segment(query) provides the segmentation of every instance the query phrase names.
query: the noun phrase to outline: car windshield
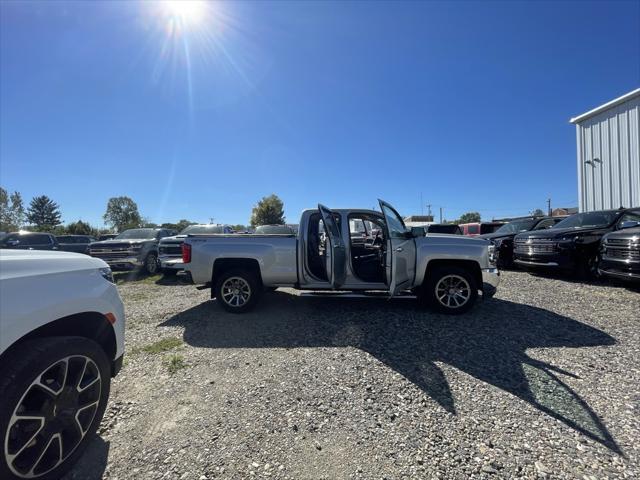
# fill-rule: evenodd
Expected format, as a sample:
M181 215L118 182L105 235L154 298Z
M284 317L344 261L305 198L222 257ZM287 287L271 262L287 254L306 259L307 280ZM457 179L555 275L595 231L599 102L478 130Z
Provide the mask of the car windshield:
M190 225L181 231L180 234L219 234L224 233L224 226L218 225Z
M515 220L503 225L495 231L495 233L504 234L515 233L527 231L531 230L537 221L532 219L528 219L526 220Z
M603 212L594 212L575 214L561 221L551 228L555 229L566 228L578 228L601 227L605 227L614 222L618 215L618 212L614 211L607 211Z
M118 235L116 239L120 240L133 239L154 239L157 233L156 230L150 228L146 229L145 228L141 229L133 229L127 230Z

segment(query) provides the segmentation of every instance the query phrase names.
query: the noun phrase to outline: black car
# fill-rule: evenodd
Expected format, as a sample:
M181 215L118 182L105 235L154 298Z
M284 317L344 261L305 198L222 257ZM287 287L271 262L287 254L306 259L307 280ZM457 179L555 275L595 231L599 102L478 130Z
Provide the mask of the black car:
M632 221L630 221L620 226L623 227L617 231L605 235L602 240L601 251L601 257L598 271L602 276L614 279L635 282L640 282L640 223Z
M504 268L513 266L513 246L514 237L520 233L525 232L543 230L550 228L565 218L563 217L550 217L542 216L540 217L527 217L517 218L499 227L495 232L482 235L478 237L490 240L495 246L498 267Z
M59 246L55 236L49 233L33 232L15 232L4 236L0 242L0 248L5 249L47 250L58 250Z
M88 235L58 235L57 238L60 250L79 253L88 254L89 244L97 241L95 238Z
M462 229L456 224L431 224L424 227L426 233L452 234L459 235L463 235Z
M598 264L600 260L600 243L603 236L609 232L620 230L625 222L634 221L640 221L640 208L635 208L579 213L568 217L547 230L522 233L517 235L514 240L514 264L527 269L551 269L584 274L588 276L596 276L598 272Z

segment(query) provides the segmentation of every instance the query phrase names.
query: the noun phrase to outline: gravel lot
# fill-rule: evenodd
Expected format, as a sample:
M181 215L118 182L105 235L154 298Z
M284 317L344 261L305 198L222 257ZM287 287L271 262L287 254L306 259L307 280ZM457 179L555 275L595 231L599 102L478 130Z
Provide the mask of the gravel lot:
M209 292L163 280L147 279L119 284L128 315L126 361L122 372L113 384L110 403L99 435L68 479L194 479L263 477L323 479L472 478L640 478L640 292L603 284L586 284L507 271L496 298L482 302L466 316L448 317L417 309L411 300L308 298L283 289L265 295L255 312L239 316L226 313L208 298Z

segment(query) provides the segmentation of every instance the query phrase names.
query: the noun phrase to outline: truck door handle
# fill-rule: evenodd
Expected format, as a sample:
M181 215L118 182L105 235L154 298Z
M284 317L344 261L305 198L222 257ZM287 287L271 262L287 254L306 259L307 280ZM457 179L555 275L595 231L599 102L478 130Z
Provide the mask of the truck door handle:
M397 252L402 252L403 250L403 248L402 247L398 247L394 250Z

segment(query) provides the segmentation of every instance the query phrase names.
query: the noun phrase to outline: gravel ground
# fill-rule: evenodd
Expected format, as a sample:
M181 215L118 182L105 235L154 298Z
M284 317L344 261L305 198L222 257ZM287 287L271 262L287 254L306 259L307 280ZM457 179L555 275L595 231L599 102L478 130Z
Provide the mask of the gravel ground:
M292 290L281 289L265 295L255 311L241 316L228 314L195 287L150 279L119 284L127 312L126 366L113 383L110 403L99 435L67 479L195 479L265 477L300 479L497 478L640 478L640 292L603 284L585 284L506 271L496 298L479 303L468 315L449 317L419 310L410 300L316 298L300 297Z

